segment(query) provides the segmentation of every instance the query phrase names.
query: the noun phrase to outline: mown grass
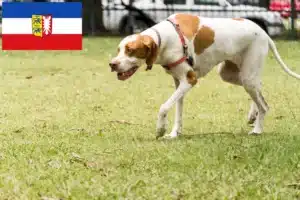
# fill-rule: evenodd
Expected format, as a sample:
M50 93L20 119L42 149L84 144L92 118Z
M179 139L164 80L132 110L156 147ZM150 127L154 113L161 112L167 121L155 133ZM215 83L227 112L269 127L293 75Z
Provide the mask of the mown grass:
M155 140L155 129L157 114L160 106L171 94L174 90L172 78L164 72L160 66L154 66L152 71L145 72L143 67L136 75L126 82L117 81L116 74L110 72L107 64L110 56L116 54L116 46L120 38L84 39L84 50L80 52L3 52L0 61L0 92L0 199L169 199L300 199L300 82L284 73L271 55L268 59L263 72L263 92L271 108L265 122L265 133L258 137L246 135L250 128L246 123L246 117L250 104L250 99L242 88L222 82L214 70L208 76L201 80L186 97L184 107L184 136L173 141ZM300 73L300 43L277 41L278 48L285 62L294 70ZM169 132L172 125L174 110L169 115L170 122Z

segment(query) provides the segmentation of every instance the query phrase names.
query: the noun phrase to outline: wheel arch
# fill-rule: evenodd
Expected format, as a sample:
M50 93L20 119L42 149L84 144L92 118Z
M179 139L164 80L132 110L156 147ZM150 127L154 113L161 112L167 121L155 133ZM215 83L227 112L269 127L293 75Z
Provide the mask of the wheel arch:
M144 22L145 22L145 25L146 23L148 27L150 27L156 24L157 23L153 20L147 15L146 14L142 15L136 12L133 12L132 14L135 19L140 20ZM119 23L119 32L122 32L128 20L129 16L129 14L125 14L127 15L124 15L121 19Z
M268 32L267 23L264 19L255 17L245 17L245 19L247 19L255 23L261 27L267 34L269 34Z

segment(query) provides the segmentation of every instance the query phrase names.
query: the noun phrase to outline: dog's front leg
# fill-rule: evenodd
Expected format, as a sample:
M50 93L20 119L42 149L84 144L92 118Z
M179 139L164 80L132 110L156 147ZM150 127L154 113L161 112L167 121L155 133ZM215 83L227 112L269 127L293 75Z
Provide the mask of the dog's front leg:
M158 116L157 127L157 138L161 137L165 134L167 126L167 116L168 112L175 103L177 103L176 117L175 122L175 124L177 119L181 124L182 107L184 95L190 90L197 81L197 79L194 72L193 71L189 71L183 78L179 79L179 84L176 90L172 95L165 103L161 105ZM170 137L177 137L177 132L176 134L172 134L173 130L170 135L167 136ZM174 126L176 133L179 127L180 129L181 127L182 126L178 126L176 127ZM176 124L179 125L179 123Z
M182 128L182 120L183 104L184 96L183 96L176 102L175 119L174 124L172 130L170 134L164 137L166 137L172 138L176 137L181 134ZM175 78L174 77L175 88L177 89L179 85L179 81Z

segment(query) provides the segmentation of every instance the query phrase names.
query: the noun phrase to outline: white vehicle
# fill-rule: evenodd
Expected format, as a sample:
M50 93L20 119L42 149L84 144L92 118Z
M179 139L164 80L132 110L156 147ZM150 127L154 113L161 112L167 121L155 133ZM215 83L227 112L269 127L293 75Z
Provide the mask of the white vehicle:
M225 0L135 0L133 4L135 10L131 10L133 18L129 18L129 10L124 7L121 3L121 0L102 0L104 10L103 12L104 26L109 30L127 34L139 32L165 19L171 14L180 12L183 13L187 13L199 15L205 17L211 17L242 18L246 18L253 21L263 28L270 36L276 36L281 34L284 29L282 18L278 12L269 11L265 8L256 6L244 5L231 5ZM127 6L130 0L122 0ZM128 22L132 19L132 23ZM133 27L129 25L133 23Z

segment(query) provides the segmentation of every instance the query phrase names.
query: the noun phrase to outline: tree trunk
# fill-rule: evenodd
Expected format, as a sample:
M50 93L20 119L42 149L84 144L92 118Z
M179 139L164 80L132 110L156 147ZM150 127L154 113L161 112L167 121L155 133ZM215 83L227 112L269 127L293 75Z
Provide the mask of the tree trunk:
M92 7L88 5L89 0L83 0L82 2L83 6L82 13L82 19L83 17L82 21L83 31L83 35L86 35L90 33L92 28L91 27L90 21L91 15L90 7Z
M128 21L129 19L130 34L133 34L134 32L134 22L133 13L130 9L128 14L129 16ZM128 4L131 8L134 2L134 0L129 0L129 4Z
M82 0L83 8L82 14L83 22L83 33L84 35L91 34L96 34L98 33L107 32L103 22L103 17L102 0ZM67 0L67 2L81 2L81 0Z
M107 31L104 25L103 20L103 13L102 0L94 0L94 8L95 18L96 28L96 32L107 32Z

